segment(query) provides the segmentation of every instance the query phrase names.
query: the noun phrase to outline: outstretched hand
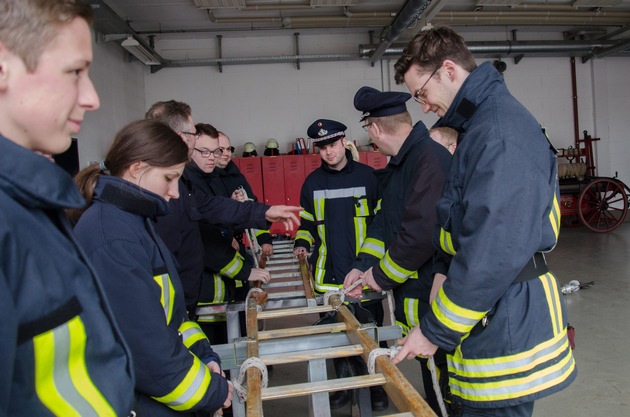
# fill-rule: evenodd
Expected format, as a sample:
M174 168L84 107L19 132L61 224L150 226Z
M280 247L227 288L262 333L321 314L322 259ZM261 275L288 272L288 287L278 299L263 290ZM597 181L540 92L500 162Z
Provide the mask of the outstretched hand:
M280 205L274 205L269 208L265 214L266 220L270 222L278 222L283 224L287 232L291 231L297 228L300 224L298 213L303 209L301 207Z

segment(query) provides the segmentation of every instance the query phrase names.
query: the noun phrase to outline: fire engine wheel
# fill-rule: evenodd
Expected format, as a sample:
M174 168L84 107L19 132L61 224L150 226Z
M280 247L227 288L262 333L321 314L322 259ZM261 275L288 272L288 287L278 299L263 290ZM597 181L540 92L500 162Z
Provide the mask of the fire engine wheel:
M621 182L614 179L600 178L589 183L580 194L578 204L578 212L581 222L589 229L595 232L609 232L621 225L627 215L628 207L628 197Z

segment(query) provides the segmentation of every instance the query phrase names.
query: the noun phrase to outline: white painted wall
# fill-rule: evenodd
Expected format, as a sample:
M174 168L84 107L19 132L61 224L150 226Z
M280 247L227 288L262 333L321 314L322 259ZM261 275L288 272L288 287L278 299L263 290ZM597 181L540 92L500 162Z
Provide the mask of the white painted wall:
M393 61L385 61L373 67L362 61L312 63L302 62L300 71L290 63L224 66L221 74L216 67L165 68L154 74L137 62L124 62L124 53L115 45L95 45L96 59L92 75L102 100L101 110L89 116L81 133L80 146L82 167L89 161L101 159L115 132L128 121L141 117L154 101L172 99L184 101L192 106L195 121L210 123L229 134L239 154L245 141L255 142L261 155L267 138L277 138L284 153L289 149L289 143L298 137L306 137L307 126L318 118L332 118L348 125L348 136L360 145L367 144L368 139L359 122L360 113L354 109L352 102L355 93L363 84L386 90L404 91L405 87L395 85L393 78ZM630 127L630 86L627 81L630 70L630 58L605 58L576 64L579 129L602 139L596 146L596 163L599 175L608 176L618 172L621 179L630 185L630 142L627 137ZM504 75L509 89L548 130L555 147L569 147L574 141L573 112L569 58L525 58L517 65L507 58L508 67ZM160 43L161 52L173 59L208 57L216 52L216 43L206 40L187 39ZM313 36L301 41L300 52L306 54L347 51L349 44L367 43L366 39L342 37L337 49L323 48L331 40L324 35L320 40ZM224 56L256 56L256 43L230 38L223 40ZM422 120L429 126L436 121L436 115L423 115L417 104L411 101L408 106L415 121ZM291 39L278 37L275 54L293 54ZM198 49L185 56L176 56L181 42L187 42Z
M100 108L95 111L86 113L78 138L78 143L80 166L85 167L91 161L98 161L102 160L117 131L130 121L143 118L146 110L144 82L146 67L138 61L128 62L126 58L126 52L117 44L94 44L94 58L90 72L90 76L100 97Z

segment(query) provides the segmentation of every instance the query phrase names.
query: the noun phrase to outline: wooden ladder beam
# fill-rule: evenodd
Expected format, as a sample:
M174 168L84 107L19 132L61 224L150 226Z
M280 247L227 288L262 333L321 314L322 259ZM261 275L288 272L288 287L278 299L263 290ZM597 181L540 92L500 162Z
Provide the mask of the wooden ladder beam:
M392 364L391 360L386 356L378 356L375 361L375 371L383 374L387 382L383 386L386 392L399 411L404 412L411 412L414 417L437 417L430 407L396 366ZM369 354L372 350L380 348L376 341L372 339L368 333L357 320L355 316L342 304L338 296L332 296L330 299L331 305L338 306L337 313L338 320L345 323L347 327L346 334L352 344L361 344L364 348L363 353L361 355L367 364L369 358Z

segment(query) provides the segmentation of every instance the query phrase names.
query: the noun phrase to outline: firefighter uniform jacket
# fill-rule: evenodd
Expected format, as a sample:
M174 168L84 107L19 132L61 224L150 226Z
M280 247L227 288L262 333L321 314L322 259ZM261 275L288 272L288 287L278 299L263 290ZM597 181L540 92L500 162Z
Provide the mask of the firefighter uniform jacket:
M212 183L216 184L216 188L222 196L231 197L232 193L240 187L243 187L249 199L257 202L258 198L254 194L247 180L233 161L230 161L225 169L215 168L210 177ZM254 231L258 244L272 244L272 237L268 230L255 229ZM235 230L235 236L242 244L242 230Z
M251 266L240 252L232 247L233 229L228 226L221 226L202 221L199 225L202 238L204 255L203 264L205 269L203 274L202 291L200 302L205 303L219 303L236 300L236 287L243 287L243 281L247 281L251 272ZM215 196L221 196L221 190L210 179L211 175L203 172L194 161L190 161L185 169L185 174L195 187L208 195ZM247 202L237 202L237 204L244 204Z
M133 383L131 354L114 319L100 283L75 239L62 209L82 207L85 203L69 175L45 158L19 146L0 135L0 318L0 415L16 417L81 415L86 416L127 416L133 408Z
M536 120L508 91L501 76L490 63L483 63L469 75L439 124L459 130L459 140L443 196L437 207L438 225L433 239L449 263L446 279L429 312L421 319L421 329L424 335L435 344L453 353L448 356L451 392L465 404L478 408L511 406L543 397L567 387L576 376L576 367L567 337L566 313L556 278L549 272L525 276L521 273L537 252L550 250L556 245L560 225L559 192L555 154Z
M311 173L306 179L301 190L300 205L305 209L300 212L301 224L296 234L295 247L304 247L308 252L313 245L313 253L309 259L314 268L314 289L321 293L339 289L343 284L345 276L351 269L352 263L365 238L368 226L372 221L378 201L378 182L372 168L353 160L350 151L346 151L347 165L339 171L330 169L326 163L322 161L321 167Z
M450 165L451 156L446 148L432 140L425 125L421 121L416 124L401 148L397 155L393 156L385 168L376 172L383 188L381 207L368 231L368 235L354 266L364 271L373 266L373 276L383 290L394 289L396 304L395 313L397 322L405 333L411 328L418 324L421 317L428 309L428 303L432 280L432 267L435 250L431 238L436 219L435 206L441 195L444 181Z
M181 283L176 270L174 258L153 228L153 217L164 214L168 206L163 198L119 178L102 175L98 180L92 204L81 217L75 228L78 240L82 243L101 278L116 318L132 351L136 378L136 394L140 397L135 407L139 416L166 416L188 414L198 410L211 413L221 407L228 394L227 380L217 374L211 373L206 363L219 360L197 323L188 321Z
M183 287L187 308L193 314L199 298L204 258L203 245L200 232L199 221L203 220L212 224L225 225L236 227L253 227L264 228L269 226L265 218L265 214L269 206L247 202L241 203L231 199L209 195L195 187L185 174L179 179L179 198L170 200L168 204L169 210L167 214L156 219L155 228L158 234L163 240L178 262L178 270Z

